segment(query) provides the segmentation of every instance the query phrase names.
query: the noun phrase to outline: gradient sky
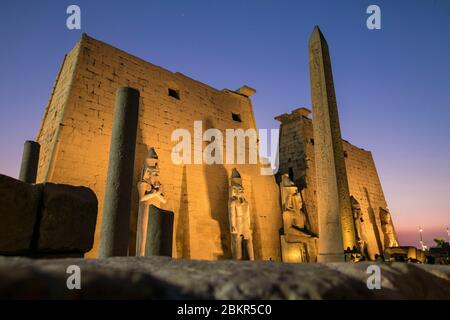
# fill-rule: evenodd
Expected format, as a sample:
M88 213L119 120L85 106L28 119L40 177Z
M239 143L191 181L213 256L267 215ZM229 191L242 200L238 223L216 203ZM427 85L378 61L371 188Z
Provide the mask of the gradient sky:
M18 177L23 142L28 139L35 140L42 116L63 57L80 38L83 32L172 71L178 71L219 89L225 88L236 89L245 84L255 88L258 92L252 97L258 128L277 128L278 124L273 117L301 106L311 107L310 94L307 41L314 25L319 25L329 43L343 137L358 146L372 151L400 240L402 245L418 245L418 225L423 226L425 242L431 246L433 237L445 237L450 222L450 0L420 1L279 1L271 0L233 1L229 0L141 1L0 1L0 38L2 42L0 55L0 173ZM79 4L82 14L82 31L66 29L66 7L71 4ZM372 3L381 7L382 30L369 31L366 26L366 9Z

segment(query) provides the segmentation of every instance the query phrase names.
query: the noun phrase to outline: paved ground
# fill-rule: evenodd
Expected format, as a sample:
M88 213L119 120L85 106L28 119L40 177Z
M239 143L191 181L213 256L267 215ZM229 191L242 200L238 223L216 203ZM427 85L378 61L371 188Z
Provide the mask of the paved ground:
M372 263L347 264L343 263L327 264L290 264L260 261L256 262L175 260L159 257L126 257L97 260L71 259L45 260L33 260L25 258L0 257L0 299L10 298L29 299L41 298L48 299L283 299L450 299L450 266L420 265L402 263L378 264L381 268L381 289L369 290L367 286L367 267ZM66 272L68 265L78 265L81 271L81 290L68 290L66 285L67 277L71 276Z

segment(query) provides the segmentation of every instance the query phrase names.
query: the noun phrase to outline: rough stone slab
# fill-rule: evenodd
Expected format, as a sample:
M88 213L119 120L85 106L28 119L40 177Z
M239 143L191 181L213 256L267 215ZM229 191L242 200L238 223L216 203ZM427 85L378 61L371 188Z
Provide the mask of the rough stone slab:
M30 248L35 224L37 216L38 196L37 192L32 185L25 183L13 178L0 174L0 254L20 254L28 252Z
M32 260L25 258L0 257L0 298L91 299L107 298L112 299L175 299L179 298L210 299L450 299L450 266L408 264L404 263L378 264L381 268L381 290L369 290L366 285L368 263L291 264L265 261L212 261L178 260L162 257L119 257L97 260L75 259L47 260ZM66 267L75 264L81 268L81 290L66 290Z
M163 256L172 257L172 250L173 230L174 216L174 212L161 209L151 204L148 209L148 219L147 234L145 246L145 256Z
M83 253L89 251L93 245L98 206L97 198L94 192L89 188L59 184L46 183L35 186L42 189L41 219L39 226L39 234L37 244L37 253Z

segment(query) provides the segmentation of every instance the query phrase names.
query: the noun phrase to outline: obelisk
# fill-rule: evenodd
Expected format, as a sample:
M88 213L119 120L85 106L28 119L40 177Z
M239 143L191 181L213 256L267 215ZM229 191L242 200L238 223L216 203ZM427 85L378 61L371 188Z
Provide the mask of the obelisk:
M309 58L313 123L317 192L317 202L319 229L319 249L318 262L331 262L344 261L344 250L348 248L352 249L356 244L355 235L345 163L338 113L328 46L326 40L317 25L309 38Z

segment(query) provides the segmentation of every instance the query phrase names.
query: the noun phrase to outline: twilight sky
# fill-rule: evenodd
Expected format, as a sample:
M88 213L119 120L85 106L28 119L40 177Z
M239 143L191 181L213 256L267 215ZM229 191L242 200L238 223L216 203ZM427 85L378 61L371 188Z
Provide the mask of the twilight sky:
M277 128L278 124L273 117L301 106L311 107L310 95L307 42L314 25L319 25L326 38L330 48L343 137L358 146L372 151L390 210L402 245L418 245L418 225L423 226L425 243L431 246L433 237L447 237L446 230L450 222L450 0L416 1L318 1L232 0L138 1L36 1L2 0L0 6L0 37L2 43L0 54L0 172L17 178L24 140L36 140L38 128L58 70L64 56L80 38L83 32L169 70L177 71L214 87L236 89L245 84L255 88L258 92L252 97L258 128ZM66 25L66 7L74 3L81 7L82 30L67 30ZM375 3L381 7L381 30L368 30L366 26L366 7Z

